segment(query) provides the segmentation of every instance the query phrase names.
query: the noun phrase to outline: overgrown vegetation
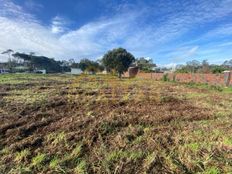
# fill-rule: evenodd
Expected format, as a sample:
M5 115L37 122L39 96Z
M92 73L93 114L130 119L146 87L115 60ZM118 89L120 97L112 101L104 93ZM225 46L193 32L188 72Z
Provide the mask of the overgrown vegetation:
M211 73L216 74L221 73L226 70L232 70L232 60L226 61L222 64L220 65L212 64L208 64L210 63L206 60L202 60L204 61L200 62L196 60L192 60L187 62L186 65L178 65L177 68L176 72L179 73Z
M0 173L108 173L162 173L200 173L205 174L232 173L232 141L231 136L232 94L229 88L220 88L194 84L181 84L177 82L157 81L138 79L120 79L110 76L90 76L40 75L6 74L0 76Z

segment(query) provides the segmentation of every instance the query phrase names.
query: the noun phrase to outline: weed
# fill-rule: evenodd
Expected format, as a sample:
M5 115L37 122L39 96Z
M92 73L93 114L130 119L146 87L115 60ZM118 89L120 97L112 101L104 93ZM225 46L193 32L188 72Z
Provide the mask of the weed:
M16 153L15 161L19 163L23 161L24 160L25 161L30 154L30 153L29 149L25 149L21 151Z
M145 154L141 151L126 151L120 150L116 150L112 152L108 154L107 154L106 158L106 162L107 160L108 162L113 164L113 163L118 161L123 158L127 159L128 160L135 161L143 157L144 155Z
M8 147L4 147L0 152L0 155L6 155L10 153L10 149Z
M87 174L87 165L85 161L83 159L76 167L74 170L76 174Z
M29 167L25 167L25 166L20 165L18 166L17 166L13 168L9 171L9 174L28 174L32 173L30 168Z
M93 111L89 111L89 113L88 111L86 115L89 117L93 116L94 111L93 113Z
M100 129L103 135L108 134L110 134L115 131L116 127L116 123L103 122L100 127Z
M54 157L56 158L53 158L50 162L49 167L53 169L56 169L60 167L59 165L59 161L60 162L58 158Z
M82 152L82 145L77 145L73 150L71 154L71 156L76 157L80 157L80 156Z
M51 145L55 147L56 146L62 143L63 144L64 144L67 148L68 144L65 132L61 132L57 134L56 133L52 133L47 136L48 143L49 142L51 142Z
M223 142L225 145L232 146L232 138L227 137L223 139L225 140Z
M200 147L198 143L188 143L190 144L185 144L185 147L189 149L190 149L190 150L195 152L199 150L199 146Z
M49 166L50 168L60 173L66 173L64 169L62 168L60 164L62 162L58 159L60 158L55 157L50 161Z
M232 142L230 135L232 134L231 123L232 106L231 93L225 93L219 88L203 84L189 84L192 88L187 88L186 84L138 79L124 79L120 80L111 76L80 76L76 77L56 75L51 76L15 75L9 75L1 81L3 76L0 76L0 98L4 101L0 103L0 113L1 117L0 126L0 173L112 173L200 173L231 173L231 156L230 151ZM21 134L25 130L33 130L26 134ZM52 120L47 124L42 124L47 120ZM49 151L49 155L42 154ZM46 103L51 100L51 105Z
M166 82L171 80L168 78L168 74L164 74L162 78L162 81Z
M43 162L46 160L46 155L41 153L37 154L34 158L33 156L31 166L36 167L34 168L38 168L42 167Z
M221 86L211 85L210 84L209 89L221 92L223 91L223 88Z
M129 155L129 159L133 161L137 161L137 160L142 158L144 156L144 152L140 151L136 151L138 152L130 152Z
M198 83L190 82L185 84L187 85L187 86L192 88L196 88L205 89L221 92L224 91L225 88L222 87L217 85L210 85L206 83L204 84Z
M117 151L118 150L114 151L107 155L106 160L109 162L113 162L117 161L121 158L125 157L126 155L126 153L121 150Z
M154 152L149 154L148 154L144 161L144 168L147 169L150 167L155 160L156 158L156 153Z
M206 171L202 174L220 174L220 170L219 172L218 168L214 167L210 167L212 168L206 169Z

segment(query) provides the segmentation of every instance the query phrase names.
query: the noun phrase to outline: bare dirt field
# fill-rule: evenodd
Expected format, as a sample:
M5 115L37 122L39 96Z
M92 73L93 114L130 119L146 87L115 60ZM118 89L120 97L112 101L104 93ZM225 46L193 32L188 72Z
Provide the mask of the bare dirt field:
M232 173L232 93L230 89L222 89L214 86L187 84L138 79L124 79L120 80L111 76L76 76L54 75L7 75L0 75L0 173L76 173L80 174L89 173L125 174L146 173L170 174L181 173L200 173L209 174Z

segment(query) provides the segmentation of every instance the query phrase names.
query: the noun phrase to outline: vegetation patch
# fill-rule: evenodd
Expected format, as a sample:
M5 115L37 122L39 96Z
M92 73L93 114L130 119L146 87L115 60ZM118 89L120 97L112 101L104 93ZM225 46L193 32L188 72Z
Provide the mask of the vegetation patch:
M231 93L206 85L185 84L162 81L143 80L138 78L132 79L119 79L114 76L104 75L83 75L79 76L6 74L0 77L0 91L1 95L0 112L0 173L113 173L208 173L231 173L232 169L231 156L232 140L231 117L232 113L231 106Z

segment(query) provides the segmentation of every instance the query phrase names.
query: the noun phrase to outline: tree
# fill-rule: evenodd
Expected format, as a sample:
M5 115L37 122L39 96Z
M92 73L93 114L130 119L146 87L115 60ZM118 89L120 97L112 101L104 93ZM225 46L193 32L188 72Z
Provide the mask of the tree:
M210 71L210 66L207 60L203 60L202 63L202 67L201 72L204 73L209 73Z
M121 78L122 74L127 71L127 70L132 62L136 61L135 60L134 56L125 49L121 48L117 48L109 51L103 56L102 62L106 69L109 71L115 70L118 74L119 78Z
M200 65L200 62L196 60L193 60L186 63L188 65L185 67L191 71L189 72L196 73L197 69L199 69Z
M142 57L140 59L139 57L136 61L137 64L140 70L146 72L152 72L154 67L156 67L156 64L153 63L152 59L149 58L149 59Z
M83 71L87 71L93 73L97 73L95 72L102 71L104 69L98 62L92 61L86 58L85 59L81 59L80 63L79 64L79 68Z
M7 49L7 50L2 52L1 54L8 54L8 61L7 66L10 70L11 72L16 63L16 61L11 59L11 55L14 51L11 49Z
M7 49L7 50L2 52L1 54L8 54L9 58L10 59L11 59L11 55L14 51L11 49Z
M232 69L232 58L231 60L227 60L221 65L224 67L228 69Z
M31 54L19 53L18 52L13 55L13 56L23 60L27 62L28 65L27 65L31 70L38 69L46 69L47 72L55 73L56 72L61 72L62 70L62 68L59 62L54 60L54 59L49 58L44 56L36 56L30 53Z
M226 68L222 66L218 65L211 65L211 69L212 73L216 74L221 73L226 70Z

